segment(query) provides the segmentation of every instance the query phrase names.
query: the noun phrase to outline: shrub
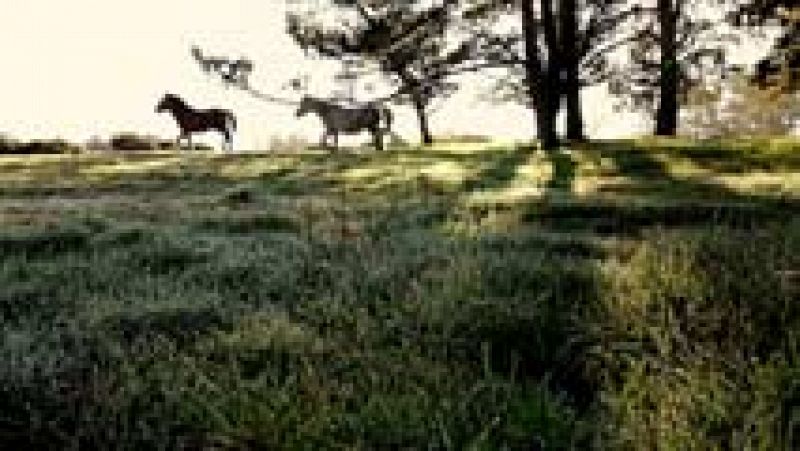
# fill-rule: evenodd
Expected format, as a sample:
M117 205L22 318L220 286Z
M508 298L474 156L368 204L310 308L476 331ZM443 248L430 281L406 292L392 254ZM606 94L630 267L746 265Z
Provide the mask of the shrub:
M110 142L112 151L138 151L161 150L171 150L175 149L176 143L172 140L165 140L157 137L144 135L139 135L135 133L123 132L113 136ZM213 151L213 147L206 144L198 143L193 143L191 149L185 144L182 143L181 150Z
M19 154L76 154L81 152L81 148L64 140L59 139L51 140L36 140L28 142L18 142L6 139L3 139L0 143L0 153Z
M112 137L111 142L111 149L118 151L154 150L158 147L155 139L151 137L137 135L133 133L121 133Z
M0 135L0 153L13 153L18 146L18 142L12 139L5 136Z

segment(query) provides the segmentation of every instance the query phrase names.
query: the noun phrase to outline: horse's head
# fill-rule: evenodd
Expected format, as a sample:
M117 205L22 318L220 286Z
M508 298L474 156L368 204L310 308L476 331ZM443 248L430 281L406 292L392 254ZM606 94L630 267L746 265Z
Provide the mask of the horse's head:
M185 104L179 97L173 94L168 94L164 95L157 105L155 110L157 113L161 113L165 111L173 111L183 105Z
M304 96L301 100L298 107L296 111L296 117L301 117L306 115L314 111L314 107L315 103L313 99L308 96Z

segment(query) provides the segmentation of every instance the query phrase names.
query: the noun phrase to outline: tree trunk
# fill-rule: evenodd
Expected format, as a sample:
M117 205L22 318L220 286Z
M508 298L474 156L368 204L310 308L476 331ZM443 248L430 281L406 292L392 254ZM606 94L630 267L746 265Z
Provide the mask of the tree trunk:
M430 131L428 114L427 113L427 101L423 96L421 91L422 87L422 83L418 80L406 69L402 69L395 72L403 82L411 97L412 103L416 113L420 132L421 140L424 145L429 145L433 143L433 137Z
M571 141L580 142L585 141L586 137L584 131L584 124L581 99L581 90L579 85L579 81L572 80L568 72L566 90L567 100L566 104L567 108L567 139Z
M660 33L659 40L661 59L659 86L659 103L655 119L656 123L655 135L660 136L675 136L677 132L679 108L678 96L679 92L680 72L677 60L677 19L678 11L672 0L658 0L658 18L660 26Z
M537 108L537 134L542 150L553 150L559 147L559 141L557 131L557 120L558 108L552 101L548 100L541 108Z
M542 120L546 128L543 132L542 145L543 150L553 150L559 146L559 140L557 132L557 117L561 108L562 92L562 71L564 67L564 56L559 36L559 26L554 10L552 0L540 0L540 19L544 35L544 41L547 52L547 67L544 73L544 108Z
M415 94L413 101L414 107L417 115L421 138L423 145L428 145L433 144L433 138L429 126L429 120L425 103L421 96Z
M567 119L567 139L571 141L585 141L583 116L581 99L580 60L576 34L578 29L576 5L576 0L564 0L561 7L560 18L562 34L561 41L563 45L563 61L565 76L563 90L566 97Z
M552 66L548 67L548 71L543 71L538 42L537 20L534 11L532 0L520 0L521 19L525 46L525 66L526 82L530 105L536 114L537 137L543 150L551 150L558 147L558 138L556 130L556 117L558 109L553 100L554 96L558 100L557 93L553 91L556 87L552 82Z

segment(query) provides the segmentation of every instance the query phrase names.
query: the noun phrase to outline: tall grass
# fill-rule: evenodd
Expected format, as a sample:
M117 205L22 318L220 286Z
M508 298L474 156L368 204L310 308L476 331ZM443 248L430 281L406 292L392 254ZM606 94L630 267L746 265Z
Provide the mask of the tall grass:
M1 183L0 211L26 220L0 231L0 444L7 448L94 449L793 449L799 446L800 365L798 361L800 229L793 200L740 196L713 186L716 203L685 197L694 185L674 178L638 150L611 151L604 145L564 159L540 198L483 204L464 202L475 191L503 190L520 172L515 165L549 163L516 149L419 156L415 152L334 158L316 154L292 156L289 167L275 166L281 157L249 156L183 160L180 178L172 168L109 174L112 181L79 185L88 161L72 162L63 186ZM671 184L635 198L581 197L572 191L595 157L614 158L614 169L645 184L657 179ZM342 177L363 168L383 170L395 178L386 185ZM440 161L463 165L464 180L438 179L429 169ZM232 166L252 170L260 164L270 172L244 180L228 173ZM115 195L114 200L75 204L76 192ZM61 164L47 161L35 168L49 174ZM50 196L65 202L54 220Z
M601 382L601 404L611 415L608 441L627 448L696 449L722 448L745 449L779 449L796 447L798 438L798 388L800 312L800 280L788 277L788 268L797 268L800 237L796 221L785 227L735 231L720 227L684 232L654 232L625 260L604 266L605 282L597 303L587 307L580 319L594 345L589 348L587 372Z

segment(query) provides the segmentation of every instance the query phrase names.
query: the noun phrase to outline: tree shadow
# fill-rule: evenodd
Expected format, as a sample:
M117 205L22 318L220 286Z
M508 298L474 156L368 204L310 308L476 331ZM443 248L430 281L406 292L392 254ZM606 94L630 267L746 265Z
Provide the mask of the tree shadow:
M667 162L659 158L647 149L628 142L599 142L577 147L571 150L559 149L544 154L552 166L552 177L544 186L544 192L539 199L521 204L523 223L534 224L542 231L586 234L598 237L642 238L645 232L654 228L677 229L716 226L720 225L741 230L745 234L752 229L774 223L782 224L797 218L800 211L800 203L795 199L777 199L755 194L737 192L713 181L681 177L671 172ZM527 376L537 381L549 375L549 384L557 390L563 390L579 410L589 408L599 392L598 382L586 378L585 343L575 342L576 334L606 325L574 322L554 312L559 310L574 313L573 319L583 317L575 309L586 308L586 301L594 301L603 295L602 283L593 262L604 261L607 256L599 247L595 252L589 252L570 260L569 272L563 268L553 271L568 279L548 282L547 287L552 290L552 299L537 306L540 315L549 319L543 324L530 324L504 331L480 330L471 333L490 343L495 340L501 352L501 369L506 367L512 355L520 356L525 363L519 364ZM628 178L644 186L660 182L668 183L673 194L671 199L649 193L637 199L592 195L579 195L575 190L582 157L595 157L610 160L616 170L615 175ZM520 351L514 346L523 341L551 346L548 352ZM559 260L572 253L546 251L554 268L564 263ZM514 268L495 269L486 274L513 278ZM528 328L542 328L543 337L532 337ZM482 312L479 317L490 318L490 313ZM491 292L502 293L503 289L495 288ZM496 286L496 282L488 281L487 285ZM698 192L698 197L686 196ZM518 280L532 280L529 276Z
M644 229L657 226L676 227L709 224L724 224L742 229L767 222L788 220L800 212L800 202L794 199L778 199L755 194L741 194L717 183L689 178L676 177L667 167L667 162L657 158L647 149L626 141L606 141L579 146L574 151L590 157L610 160L616 170L615 174L630 180L643 191L632 198L619 198L597 195L576 197L573 191L576 163L562 151L548 153L555 172L541 200L529 204L523 216L524 222L535 222L557 230L572 231L584 230L604 235L637 235ZM666 184L666 193L658 193L654 186ZM624 188L613 195L632 194Z
M702 141L693 145L688 145L684 143L668 143L661 142L656 145L658 149L688 160L700 167L709 171L739 174L751 171L797 171L800 167L800 154L797 153L798 145L790 142L784 145L770 140L758 139L751 139L746 141L724 140L716 140Z
M504 148L498 148L492 151L493 159L490 164L476 175L465 180L460 191L463 193L469 193L482 190L501 189L508 186L516 177L518 168L527 161L531 154L531 150L521 145L510 149ZM485 155L480 155L485 160Z
M559 190L570 196L573 192L576 175L576 169L578 165L573 159L571 153L565 152L562 148L554 151L550 151L545 153L553 168L553 173L551 178L545 186L546 191L545 196L551 195L554 191Z
M745 172L750 170L769 169L769 165L759 165L755 163L764 158L751 155L737 155L720 147L708 149L697 149L686 146L669 146L661 145L652 149L630 141L599 141L581 149L582 152L595 157L605 158L612 161L620 176L626 177L641 183L664 181L674 186L681 193L694 193L708 195L722 201L767 201L768 197L755 194L742 194L711 180L699 180L697 176L687 177L677 177L669 169L669 163L674 161L674 157L687 158L695 162L700 166L715 173ZM662 158L656 158L654 154L661 154ZM730 160L735 157L735 161Z
M236 310L236 306L228 306L225 310L214 308L208 308L196 310L179 309L175 310L146 312L134 315L119 314L106 319L97 328L98 334L109 339L114 339L127 345L151 341L157 337L165 338L179 345L187 345L203 336L216 331L231 331L236 325L236 318L244 314L229 311L232 309Z

